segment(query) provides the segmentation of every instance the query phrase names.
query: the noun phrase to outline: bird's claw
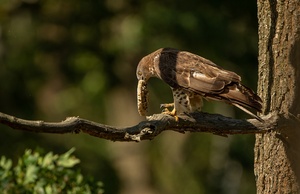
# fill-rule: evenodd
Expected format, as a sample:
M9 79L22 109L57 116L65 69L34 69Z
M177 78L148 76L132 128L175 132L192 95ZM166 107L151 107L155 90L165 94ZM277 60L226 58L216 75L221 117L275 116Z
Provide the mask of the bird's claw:
M166 109L167 108L174 107L174 103L163 103L165 104L160 104L160 108L162 109L162 108Z
M179 118L176 114L176 109L174 108L171 112L169 109L165 108L162 112L164 114L170 115L170 116L174 117L175 121L178 122L179 120Z

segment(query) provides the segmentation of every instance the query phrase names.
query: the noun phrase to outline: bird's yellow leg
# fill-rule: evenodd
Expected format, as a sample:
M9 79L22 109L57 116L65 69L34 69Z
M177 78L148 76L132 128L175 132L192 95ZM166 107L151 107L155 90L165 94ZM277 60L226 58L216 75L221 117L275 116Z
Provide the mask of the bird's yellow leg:
M174 103L170 103L168 104L164 104L160 106L164 108L164 109L162 113L165 114L167 114L174 117L176 122L179 120L178 116L176 114L176 110L174 106ZM171 111L166 107L174 107L172 111Z
M176 114L176 110L174 106L173 110L168 114L172 116L173 116L176 122L178 122L179 119L177 115Z

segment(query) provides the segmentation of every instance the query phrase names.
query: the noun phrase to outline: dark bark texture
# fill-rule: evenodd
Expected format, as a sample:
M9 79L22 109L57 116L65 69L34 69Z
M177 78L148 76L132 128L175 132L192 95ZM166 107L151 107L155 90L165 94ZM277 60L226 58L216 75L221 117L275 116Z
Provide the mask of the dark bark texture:
M259 46L259 80L258 93L262 98L264 102L263 114L268 114L277 112L283 116L276 129L270 132L256 135L255 152L255 172L257 188L257 193L300 193L299 185L300 175L300 124L299 120L300 110L300 2L297 0L270 0L266 1L262 0L258 0Z
M261 122L255 119L243 120L239 120L222 116L222 115L202 113L200 112L181 116L178 121L173 117L166 114L157 114L147 117L147 121L143 121L134 126L121 128L114 127L79 118L80 117L70 117L61 122L55 122L33 121L18 118L0 112L0 123L8 126L14 129L39 133L52 133L59 134L72 133L76 134L82 132L96 137L114 141L133 141L150 140L154 138L162 132L168 130L170 130L182 133L189 132L206 132L224 136L235 134L242 134L265 133L276 128L277 123L280 118L278 115L269 115L262 117L265 122Z

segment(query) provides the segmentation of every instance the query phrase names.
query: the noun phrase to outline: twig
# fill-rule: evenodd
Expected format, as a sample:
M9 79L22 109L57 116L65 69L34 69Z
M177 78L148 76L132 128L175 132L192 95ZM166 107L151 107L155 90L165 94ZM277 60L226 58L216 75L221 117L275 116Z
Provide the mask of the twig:
M271 115L263 117L266 122L260 122L255 119L241 120L229 118L221 115L204 113L194 113L190 115L184 115L180 116L178 122L171 116L164 114L156 114L146 118L148 119L134 126L130 127L119 128L98 123L76 117L69 117L65 120L61 122L50 122L26 120L14 117L0 112L0 123L1 123L14 129L39 133L53 133L57 134L74 133L78 133L82 132L96 137L114 141L131 141L150 140L154 138L162 132L168 130L170 130L182 133L189 132L206 132L224 136L236 134L264 133L275 128L278 122L279 117L276 115Z

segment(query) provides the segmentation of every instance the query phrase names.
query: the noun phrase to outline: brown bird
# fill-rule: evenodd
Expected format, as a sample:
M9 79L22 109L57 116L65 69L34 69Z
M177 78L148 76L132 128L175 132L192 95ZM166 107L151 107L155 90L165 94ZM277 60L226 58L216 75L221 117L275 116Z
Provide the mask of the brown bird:
M190 113L201 110L203 97L209 99L226 102L239 108L262 122L262 119L247 109L252 109L261 112L262 106L262 99L249 88L241 84L241 77L235 73L224 69L210 61L200 56L188 52L170 48L161 48L141 59L137 67L136 75L139 81L137 90L138 100L138 110L141 115L145 115L147 110L148 102L147 82L149 78L154 77L160 78L172 88L174 103L168 104L163 104L162 107L175 107L171 112L165 111L170 115L174 116L178 119L177 115L184 113Z

